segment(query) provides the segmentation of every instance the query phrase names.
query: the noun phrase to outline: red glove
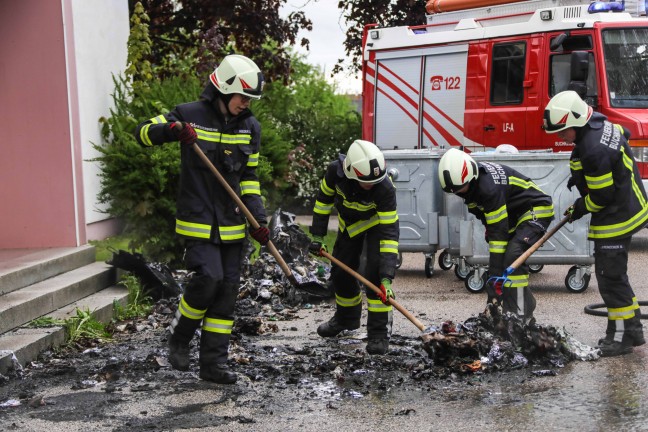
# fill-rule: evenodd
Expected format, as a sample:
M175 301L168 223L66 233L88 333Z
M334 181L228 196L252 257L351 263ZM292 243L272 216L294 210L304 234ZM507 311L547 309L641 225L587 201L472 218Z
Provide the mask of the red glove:
M186 145L191 145L197 141L197 134L194 129L189 123L183 122L175 122L169 125L171 131L175 137L179 140L181 144Z
M262 245L266 245L268 243L269 239L269 234L270 234L269 230L266 226L262 225L255 229L251 228L250 231L250 235L258 242Z

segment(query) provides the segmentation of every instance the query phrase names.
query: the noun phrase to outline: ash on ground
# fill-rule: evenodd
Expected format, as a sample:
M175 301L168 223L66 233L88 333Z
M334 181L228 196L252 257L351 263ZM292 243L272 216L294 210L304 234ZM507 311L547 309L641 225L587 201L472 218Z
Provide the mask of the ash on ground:
M304 323L311 312L330 318L336 307L328 298L316 298L293 287L272 256L263 250L253 263L245 263L230 349L230 366L241 378L235 386L219 386L235 396L262 386L277 391L285 390L305 400L325 400L331 403L344 398L356 398L397 388L403 390L425 387L432 390L446 388L449 381L458 386L473 385L481 380L502 379L519 374L535 378L554 374L566 363L575 360L595 360L598 356L596 350L579 343L564 332L549 326L523 325L517 318L490 307L483 313L460 324L446 322L420 337L392 336L387 354L375 356L366 354L362 330L346 332L335 338L304 337ZM44 352L38 360L0 377L0 417L3 410L33 410L57 403L64 405L79 391L118 393L133 399L154 397L159 393L183 393L214 385L198 380L198 336L192 342L190 372L180 372L172 369L167 361L166 332L177 306L178 297L158 299L148 318L113 323L113 341L86 340L74 347ZM271 225L273 240L294 272L302 279L326 283L330 267L307 256L308 236L300 230L290 213L281 213ZM68 410L62 406L36 414L47 418L78 415L78 404ZM43 396L52 386L69 386L68 394L58 399ZM87 407L96 418L110 418L103 405ZM185 286L188 275L176 272L180 286ZM159 418L156 426L162 428L166 420ZM129 427L145 427L145 424L131 423ZM285 322L300 320L293 326Z

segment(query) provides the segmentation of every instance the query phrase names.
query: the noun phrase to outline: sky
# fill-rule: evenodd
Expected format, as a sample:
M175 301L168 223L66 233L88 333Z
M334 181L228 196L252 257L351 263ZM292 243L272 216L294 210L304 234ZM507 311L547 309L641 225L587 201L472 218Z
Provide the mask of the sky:
M301 9L313 24L313 30L309 32L303 30L298 34L298 38L306 37L310 42L310 51L306 50L300 46L295 47L298 51L307 55L307 62L324 69L324 76L331 82L336 82L338 93L347 93L360 94L362 90L360 76L358 72L357 77L349 76L347 72L338 73L334 78L330 78L330 73L338 59L346 56L343 43L346 35L346 26L340 11L337 6L339 0L287 0L281 14L287 16L290 12Z

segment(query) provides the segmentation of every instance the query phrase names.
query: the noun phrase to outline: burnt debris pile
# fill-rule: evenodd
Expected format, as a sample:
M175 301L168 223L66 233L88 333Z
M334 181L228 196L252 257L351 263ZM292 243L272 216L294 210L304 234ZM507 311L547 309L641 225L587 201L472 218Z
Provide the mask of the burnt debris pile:
M526 325L516 315L509 313L503 314L497 306L490 304L483 313L468 319L462 324L447 322L423 335L423 347L436 366L445 366L457 372L470 373L481 371L491 371L512 370L530 366L544 366L561 367L572 360L594 360L598 358L598 350L581 344L564 331L551 326L545 326L532 322Z

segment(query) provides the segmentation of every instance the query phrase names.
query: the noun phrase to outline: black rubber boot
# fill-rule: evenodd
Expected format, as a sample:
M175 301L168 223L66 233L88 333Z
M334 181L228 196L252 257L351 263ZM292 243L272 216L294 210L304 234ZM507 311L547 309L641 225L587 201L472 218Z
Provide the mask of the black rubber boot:
M232 384L237 381L237 377L236 373L232 372L226 364L219 364L207 365L201 364L199 376L203 380L217 383L222 384Z
M633 352L633 348L632 343L629 339L624 338L624 341L620 342L616 341L604 339L602 344L599 347L602 357L610 357L628 354Z
M360 324L355 325L343 324L339 322L336 316L335 316L328 321L322 324L318 327L317 332L321 337L333 337L337 335L345 330L354 330L359 328Z
M376 355L381 355L386 353L388 349L389 344L389 340L386 338L369 338L366 346L366 350L369 354Z
M177 370L182 371L188 371L190 362L190 348L189 344L184 342L178 341L172 336L169 339L169 351L168 360L172 367Z

